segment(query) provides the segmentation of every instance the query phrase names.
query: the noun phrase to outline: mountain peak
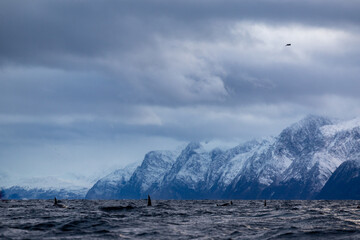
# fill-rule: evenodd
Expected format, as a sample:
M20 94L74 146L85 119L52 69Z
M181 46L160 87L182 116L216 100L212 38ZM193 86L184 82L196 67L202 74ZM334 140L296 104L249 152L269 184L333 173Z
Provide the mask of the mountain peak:
M322 127L326 125L330 125L334 123L328 118L320 116L314 115L307 115L306 117L299 121L284 129L280 135L280 137L283 137L287 135L293 135L302 134L302 135L311 133L314 134Z
M194 141L191 142L187 145L185 149L188 150L194 150L200 148L202 147L200 146L202 146L200 142Z
M314 126L318 128L322 126L327 125L333 124L333 123L329 118L321 116L310 114L298 122L290 126L291 128L295 128L296 129L310 126Z

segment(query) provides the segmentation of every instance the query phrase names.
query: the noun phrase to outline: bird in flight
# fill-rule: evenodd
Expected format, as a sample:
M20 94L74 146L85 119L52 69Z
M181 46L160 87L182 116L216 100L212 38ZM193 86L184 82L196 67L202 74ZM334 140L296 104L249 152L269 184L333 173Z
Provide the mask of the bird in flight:
M291 43L289 43L284 46L291 46Z

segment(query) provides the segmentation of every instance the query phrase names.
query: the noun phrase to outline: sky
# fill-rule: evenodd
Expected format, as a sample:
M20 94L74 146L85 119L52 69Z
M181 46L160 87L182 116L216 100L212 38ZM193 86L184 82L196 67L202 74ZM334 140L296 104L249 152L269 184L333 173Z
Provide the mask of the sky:
M0 5L0 176L50 176L71 173L86 175L140 161L149 150L171 149L190 141L216 141L229 145L267 136L276 136L284 128L309 114L313 114L349 120L360 115L360 14L360 1L316 0L226 0L136 0L108 1L82 0L32 0L1 0Z

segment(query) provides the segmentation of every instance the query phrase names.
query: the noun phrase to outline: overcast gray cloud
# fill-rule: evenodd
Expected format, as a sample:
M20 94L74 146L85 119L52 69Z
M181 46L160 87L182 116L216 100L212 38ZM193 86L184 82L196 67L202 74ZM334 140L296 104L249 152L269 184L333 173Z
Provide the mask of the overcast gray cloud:
M187 1L8 1L0 1L0 161L4 170L25 172L29 175L51 173L51 166L60 160L65 162L60 171L83 171L89 173L105 165L120 165L139 160L147 150L171 148L186 141L218 139L222 141L239 142L256 137L275 135L284 127L310 113L342 118L353 118L360 114L359 100L360 50L360 2L354 1L339 2L334 0L292 1L288 0L256 1L217 1L213 0ZM45 167L27 171L32 162ZM81 166L86 162L92 162L85 171ZM70 166L75 160L78 167ZM285 43L291 43L292 47L285 47ZM55 151L53 146L61 146Z

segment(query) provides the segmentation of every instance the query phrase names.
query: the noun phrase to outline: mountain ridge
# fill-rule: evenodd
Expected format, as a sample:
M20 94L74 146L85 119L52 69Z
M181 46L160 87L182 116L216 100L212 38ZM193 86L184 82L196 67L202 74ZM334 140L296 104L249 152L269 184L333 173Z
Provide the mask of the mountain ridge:
M38 187L35 180L33 188L17 186L4 188L3 194L7 199L11 195L16 198L50 198L54 195L70 198L105 199L139 199L146 198L149 193L154 199L313 199L326 198L337 199L337 192L345 198L360 198L356 191L351 191L353 195L340 194L342 188L347 188L344 183L358 180L346 180L352 174L360 174L356 164L350 164L360 160L360 118L347 121L333 120L322 116L310 115L282 130L278 136L248 141L234 147L220 148L215 144L207 142L191 142L174 151L165 150L148 152L141 163L133 164L122 169L118 169L98 180L90 189L73 187L65 188L54 188Z
M342 121L335 121L325 117L313 115L309 115L298 122L293 124L286 128L276 137L259 140L253 140L225 150L215 149L210 150L205 148L204 143L196 142L191 142L173 159L173 164L168 166L149 188L140 191L132 187L133 192L139 191L130 196L126 190L136 182L141 183L144 177L139 173L152 174L140 165L138 172L131 177L129 181L119 189L117 198L142 198L148 194L159 199L210 199L219 198L228 199L232 198L239 199L315 199L338 166L350 159L360 159L360 120Z

